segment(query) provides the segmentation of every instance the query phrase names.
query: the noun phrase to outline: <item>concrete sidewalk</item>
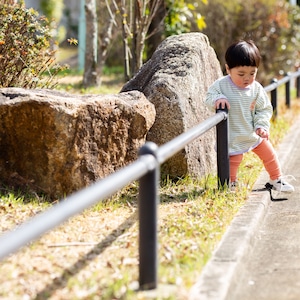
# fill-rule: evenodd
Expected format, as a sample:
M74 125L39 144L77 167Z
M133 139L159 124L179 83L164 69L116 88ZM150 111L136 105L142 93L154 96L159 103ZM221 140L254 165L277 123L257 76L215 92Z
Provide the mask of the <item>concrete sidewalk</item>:
M284 174L293 175L297 181L290 181L295 187L295 192L291 194L280 194L272 192L275 201L271 200L269 192L264 190L265 184L268 180L267 174L264 170L254 185L253 190L245 204L237 214L214 252L212 257L203 270L201 275L191 291L189 300L224 300L254 300L266 299L271 300L279 300L300 299L300 198L299 194L300 186L300 117L292 127L277 150ZM287 198L287 200L276 201L280 197Z

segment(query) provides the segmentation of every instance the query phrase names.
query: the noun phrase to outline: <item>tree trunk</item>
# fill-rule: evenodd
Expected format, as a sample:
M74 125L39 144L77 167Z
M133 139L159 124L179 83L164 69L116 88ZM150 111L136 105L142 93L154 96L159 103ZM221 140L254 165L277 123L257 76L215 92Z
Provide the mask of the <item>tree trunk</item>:
M132 67L133 65L132 72L133 74L137 72L141 67L143 63L143 54L145 46L146 36L149 31L150 24L151 24L153 19L157 14L161 6L163 6L163 0L153 0L149 1L143 0L145 1L134 0L135 3L134 8L133 29L132 36L133 34L132 51Z
M130 49L128 43L128 36L126 28L127 24L126 18L127 14L126 11L126 2L125 0L121 0L121 5L122 25L122 32L123 46L124 66L124 77L125 81L128 81L129 80L131 76L130 71L130 57L129 59Z
M157 12L153 18L148 30L147 49L147 60L151 57L154 52L163 39L164 25L164 19L167 13L167 11L165 5L165 1L161 1Z
M98 37L98 42L99 48L97 56L97 73L99 77L99 81L101 85L101 78L106 59L107 59L108 52L108 48L111 42L112 38L112 33L115 20L111 17L107 22L108 25Z
M85 6L86 28L86 32L85 63L83 81L83 87L97 86L101 85L100 84L100 79L97 73L97 19L96 4L96 0L85 0Z

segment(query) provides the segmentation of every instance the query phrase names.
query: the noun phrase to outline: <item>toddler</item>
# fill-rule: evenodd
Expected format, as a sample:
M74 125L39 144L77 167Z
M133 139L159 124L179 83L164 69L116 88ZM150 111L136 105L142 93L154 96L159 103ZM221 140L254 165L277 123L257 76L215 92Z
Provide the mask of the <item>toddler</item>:
M294 187L283 179L279 161L272 145L269 140L269 135L270 121L273 111L270 101L262 85L255 80L261 57L258 49L252 41L238 41L230 46L227 50L225 56L227 75L215 81L209 88L205 102L210 109L214 110L218 108L228 108L228 128L230 175L230 181L231 187L237 186L237 174L239 166L243 158L243 154L249 151L253 151L262 161L266 170L270 177L269 183L274 190L290 193L294 191Z

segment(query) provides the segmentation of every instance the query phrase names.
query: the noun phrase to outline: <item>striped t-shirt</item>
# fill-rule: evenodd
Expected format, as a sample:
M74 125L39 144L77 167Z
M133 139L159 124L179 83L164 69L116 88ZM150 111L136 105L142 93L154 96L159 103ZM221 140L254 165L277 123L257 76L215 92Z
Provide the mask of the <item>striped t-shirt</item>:
M229 155L234 155L247 152L256 147L262 140L255 132L256 129L261 128L269 131L270 125L270 121L273 111L271 103L264 89L261 84L255 81L246 88L240 88L232 82L230 75L227 75L217 80L209 87L206 98L205 103L211 110L215 111L215 101L224 98L228 100L230 104L230 109L228 113L228 128L229 150Z

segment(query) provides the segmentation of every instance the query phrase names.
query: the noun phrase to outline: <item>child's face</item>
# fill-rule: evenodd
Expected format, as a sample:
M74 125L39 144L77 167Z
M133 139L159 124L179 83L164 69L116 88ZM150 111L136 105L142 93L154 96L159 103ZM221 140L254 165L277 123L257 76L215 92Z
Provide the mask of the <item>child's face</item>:
M257 67L249 66L240 66L229 69L227 65L226 64L226 69L227 73L231 78L234 84L241 88L245 88L254 82L257 72Z

